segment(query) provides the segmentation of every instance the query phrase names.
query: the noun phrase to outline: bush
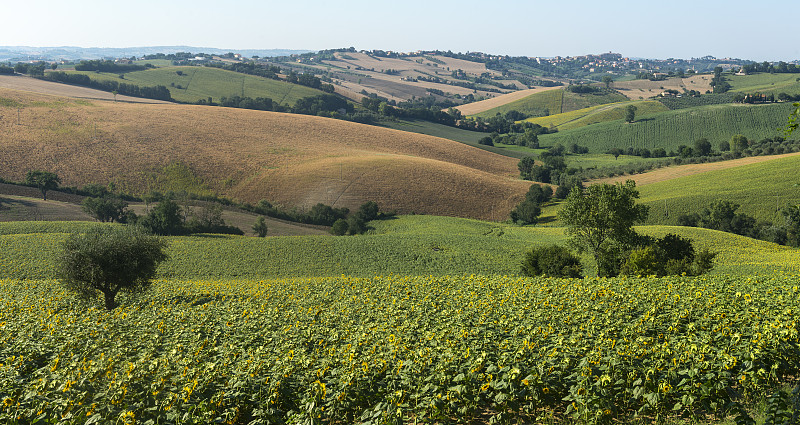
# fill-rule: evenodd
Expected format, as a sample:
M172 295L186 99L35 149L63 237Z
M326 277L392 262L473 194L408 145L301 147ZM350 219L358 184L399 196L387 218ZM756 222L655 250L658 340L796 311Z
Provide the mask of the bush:
M140 228L127 226L123 227L98 227L84 234L73 234L64 243L63 252L58 262L58 268L61 281L68 289L84 299L95 299L102 293L104 300L104 304L107 310L113 310L117 305L115 298L119 292L137 293L149 288L159 263L167 258L164 250L167 244L158 237L147 234Z
M567 249L558 245L551 245L549 246L537 247L526 253L525 258L522 264L522 273L527 276L538 276L542 275L546 276L568 278L577 278L582 277L582 267L579 259L575 256Z
M695 276L703 274L713 269L713 259L717 256L706 248L696 253L691 240L672 234L668 234L646 245L631 251L629 256L622 266L620 272L627 275L656 276L660 277L668 275L685 275Z
M334 235L339 236L345 235L347 233L349 226L347 220L340 218L334 222L331 229L331 233Z

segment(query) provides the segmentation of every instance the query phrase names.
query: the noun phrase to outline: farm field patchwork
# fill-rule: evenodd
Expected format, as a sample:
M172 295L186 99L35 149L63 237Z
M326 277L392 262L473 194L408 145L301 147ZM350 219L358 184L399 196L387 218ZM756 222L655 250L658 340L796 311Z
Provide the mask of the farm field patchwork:
M619 102L615 103L598 105L569 112L543 117L530 118L524 121L526 121L546 127L555 127L559 130L567 130L607 121L618 120L624 119L627 106L631 105L637 108L636 113L642 116L669 110L664 105L656 101L637 101L635 102Z

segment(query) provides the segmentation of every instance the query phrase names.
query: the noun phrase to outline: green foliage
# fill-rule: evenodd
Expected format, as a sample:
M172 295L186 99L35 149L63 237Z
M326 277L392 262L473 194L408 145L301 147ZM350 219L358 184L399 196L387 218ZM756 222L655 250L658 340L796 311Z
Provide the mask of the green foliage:
M541 209L538 203L528 199L525 199L510 212L510 217L513 222L524 225L531 224L536 224L541 213Z
M116 295L121 291L132 293L141 292L149 288L159 263L167 258L164 251L166 244L163 240L145 233L138 227L100 227L92 229L85 233L72 234L64 243L63 252L58 263L59 277L68 289L83 298L91 300L97 297L98 293L103 294L105 308L112 311L116 306Z
M157 235L179 235L187 233L184 227L182 209L177 203L170 199L164 199L145 216L140 219L137 224L146 229L150 232Z
M254 234L261 238L266 237L268 230L267 224L264 216L260 216L256 221L252 227Z
M632 105L628 105L626 108L625 118L625 122L629 123L633 123L635 120L635 114L637 109L636 106Z
M716 254L705 248L696 253L691 240L674 234L668 234L663 237L650 242L645 246L632 250L621 269L622 274L638 276L655 276L660 277L670 275L684 275L695 276L706 273L713 268L713 261Z
M54 173L46 171L36 170L31 170L26 173L24 182L26 185L35 186L42 192L43 200L47 200L46 195L48 191L57 189L62 180Z
M598 274L602 276L615 275L619 267L617 259L621 251L635 243L637 235L633 228L634 223L646 221L648 213L648 207L636 204L635 200L640 196L633 181L629 179L626 183L614 185L602 184L590 186L584 191L574 188L567 198L564 207L558 212L558 217L567 227L566 234L570 236L570 243L580 251L588 251L593 255L598 266Z
M342 236L346 234L349 227L347 220L343 218L338 218L333 224L331 230L331 234L338 236Z
M131 211L126 210L128 203L120 198L109 196L103 196L101 197L87 197L81 204L83 210L96 219L101 222L112 222L127 223L136 221L136 215Z
M545 276L565 278L578 278L582 276L582 267L579 258L573 255L568 249L558 245L548 245L534 248L525 254L525 258L522 264L522 274L526 276Z

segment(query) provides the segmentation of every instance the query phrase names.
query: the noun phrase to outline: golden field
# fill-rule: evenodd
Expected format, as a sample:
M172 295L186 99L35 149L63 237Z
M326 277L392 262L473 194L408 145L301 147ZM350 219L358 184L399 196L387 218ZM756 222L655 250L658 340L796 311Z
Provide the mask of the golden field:
M251 202L265 199L287 206L307 207L320 202L353 209L367 200L376 200L382 208L410 212L502 220L531 184L517 180L517 161L445 139L318 117L237 109L180 105L146 105L95 100L77 100L0 88L0 170L4 179L21 180L30 168L56 172L67 186L113 182L122 189L134 193L144 193L150 190L180 190L181 186Z

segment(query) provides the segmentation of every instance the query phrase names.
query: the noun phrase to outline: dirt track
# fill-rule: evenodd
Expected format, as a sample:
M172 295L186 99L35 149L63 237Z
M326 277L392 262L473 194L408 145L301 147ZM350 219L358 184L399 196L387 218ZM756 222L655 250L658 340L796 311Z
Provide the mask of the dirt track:
M598 179L587 182L588 184L605 183L611 184L628 180L634 180L637 186L640 186L664 181L691 175L699 174L711 171L726 169L792 156L800 155L800 152L786 154L763 156L748 157L727 161L699 164L692 164L666 167L642 174L620 176L609 178Z
M43 94L66 97L99 100L105 100L114 101L114 96L112 93L84 87L46 81L24 76L20 76L0 75L0 87ZM121 95L117 95L116 101L120 102L157 104L168 104L169 102L151 99L140 98Z

